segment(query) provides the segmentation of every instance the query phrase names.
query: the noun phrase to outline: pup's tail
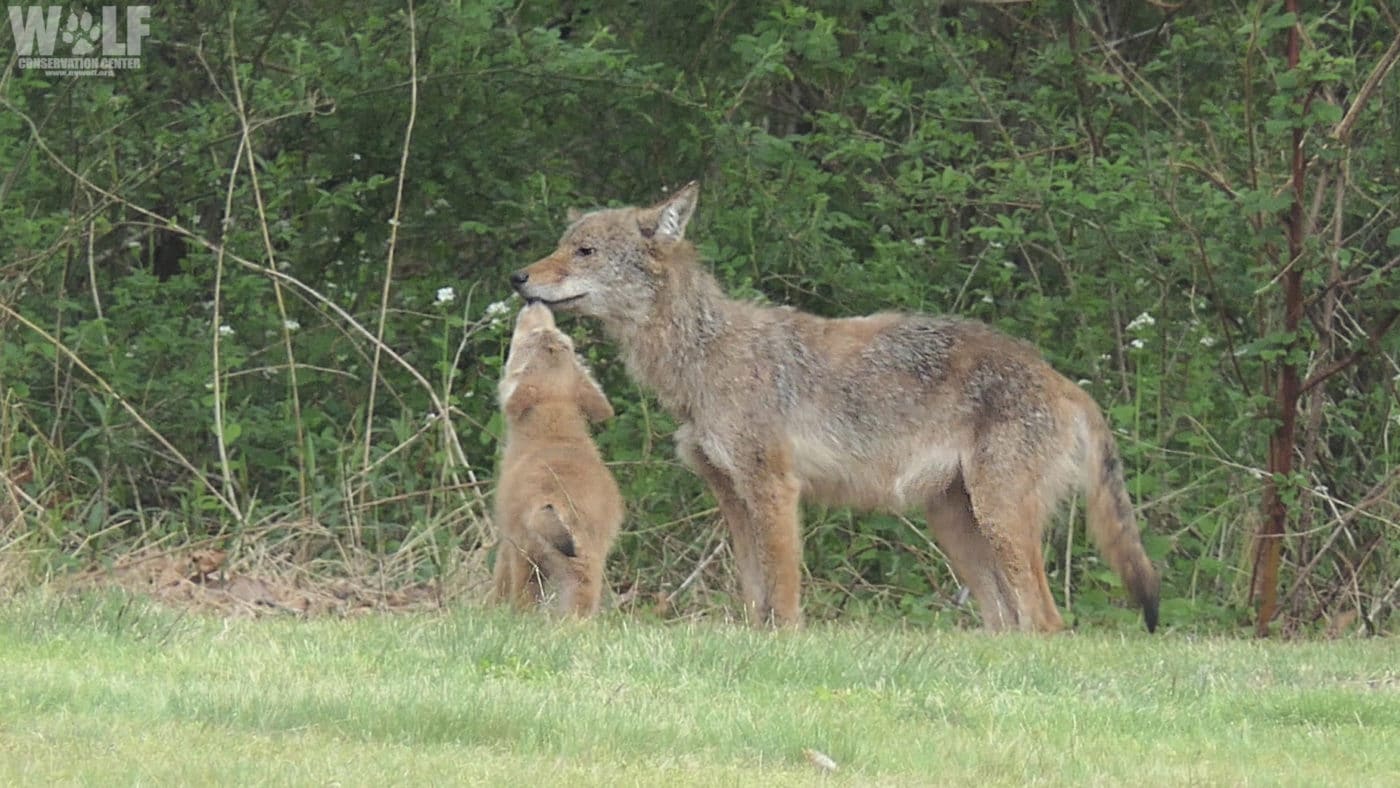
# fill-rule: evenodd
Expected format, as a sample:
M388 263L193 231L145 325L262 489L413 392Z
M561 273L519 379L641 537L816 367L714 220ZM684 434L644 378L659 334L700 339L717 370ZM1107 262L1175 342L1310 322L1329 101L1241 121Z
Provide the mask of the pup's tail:
M529 524L530 533L545 546L569 558L577 557L577 551L571 530L559 515L554 506L547 504L535 512Z
M1160 589L1160 579L1144 550L1135 520L1133 505L1126 492L1121 463L1115 441L1098 406L1085 395L1081 403L1087 429L1085 436L1086 454L1085 473L1088 531L1109 564L1120 577L1143 612L1144 621L1149 632L1154 632L1157 626Z

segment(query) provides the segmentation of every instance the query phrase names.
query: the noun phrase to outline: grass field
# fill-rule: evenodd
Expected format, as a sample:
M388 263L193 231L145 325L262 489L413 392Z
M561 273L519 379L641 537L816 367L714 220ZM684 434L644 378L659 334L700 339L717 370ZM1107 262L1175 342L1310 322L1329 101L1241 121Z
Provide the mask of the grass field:
M778 633L753 632L733 625L665 625L611 616L586 625L475 609L352 618L228 620L173 612L118 593L68 597L33 591L8 600L0 614L0 784L493 784L510 785L1091 784L1400 785L1400 646L1387 640L1285 643L1091 631L1048 638L839 624ZM807 748L829 755L840 768L825 775L808 761Z

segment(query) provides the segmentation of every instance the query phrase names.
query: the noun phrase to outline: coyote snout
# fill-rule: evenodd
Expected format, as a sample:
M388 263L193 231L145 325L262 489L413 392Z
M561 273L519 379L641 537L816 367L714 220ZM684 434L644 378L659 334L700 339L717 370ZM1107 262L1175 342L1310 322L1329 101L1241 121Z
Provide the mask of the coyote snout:
M1149 630L1156 626L1159 580L1141 545L1112 434L1099 408L1088 395L1049 366L1035 349L977 322L954 318L886 313L831 320L727 298L683 234L695 208L699 188L692 183L656 205L573 214L555 252L510 277L524 298L596 318L616 343L633 378L650 387L681 424L676 436L678 455L710 486L731 533L733 553L747 608L754 622L798 623L801 539L798 506L801 495L834 504L896 511L921 508L959 580L972 590L987 628L1053 631L1063 626L1042 567L1042 527L1060 502L1079 488L1087 491L1089 530L1142 609Z
M495 598L522 606L543 599L542 581L550 579L558 583L561 609L585 617L597 611L603 586L604 562L623 518L623 504L617 485L590 438L588 423L606 420L614 414L606 397L575 354L571 339L557 329L548 308L540 304L528 304L519 312L498 394L505 419L505 447L495 500L495 520L500 536L495 572Z

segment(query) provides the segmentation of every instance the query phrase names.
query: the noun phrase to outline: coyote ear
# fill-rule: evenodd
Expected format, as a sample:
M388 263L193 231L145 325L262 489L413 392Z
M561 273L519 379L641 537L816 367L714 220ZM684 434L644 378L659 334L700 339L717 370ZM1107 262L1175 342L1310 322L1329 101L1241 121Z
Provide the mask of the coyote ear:
M585 416L592 422L597 423L605 421L613 417L616 413L599 385L589 373L580 364L582 375L578 395L579 405Z
M674 241L682 239L687 225L696 207L699 186L698 181L692 181L665 200L645 210L639 220L640 230L643 236L649 238L654 237Z
M585 214L585 212L573 207L569 207L566 211L566 221L571 225L580 220Z

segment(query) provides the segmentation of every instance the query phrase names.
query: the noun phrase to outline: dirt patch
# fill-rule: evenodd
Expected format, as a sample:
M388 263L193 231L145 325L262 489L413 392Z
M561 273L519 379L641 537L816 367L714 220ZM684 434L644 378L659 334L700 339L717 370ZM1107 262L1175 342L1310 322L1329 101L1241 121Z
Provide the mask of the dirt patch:
M235 558L223 549L200 546L174 549L147 548L126 554L102 566L96 566L52 581L56 588L73 591L113 588L148 597L171 607L228 617L251 617L271 615L321 616L352 616L375 612L402 612L439 609L453 603L473 601L484 598L488 577L484 550L459 556L459 564L443 574L445 579L426 582L408 580L414 574L388 561L313 562L304 564L269 559L266 555Z

